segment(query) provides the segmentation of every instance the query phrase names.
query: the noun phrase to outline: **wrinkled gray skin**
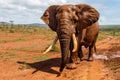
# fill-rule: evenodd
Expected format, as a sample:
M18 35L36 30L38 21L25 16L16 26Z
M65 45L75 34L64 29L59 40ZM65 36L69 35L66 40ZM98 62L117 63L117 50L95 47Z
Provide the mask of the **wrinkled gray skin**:
M75 64L77 62L78 58L79 55L80 59L82 54L81 46L84 45L87 47L92 46L94 45L96 41L96 36L98 32L99 31L95 29L96 33L91 34L93 31L94 33L93 28L99 28L98 27L98 22L97 22L99 18L99 13L92 7L88 5L84 4L80 4L78 5L54 5L49 7L45 12L41 18L53 31L55 31L59 39L60 43L61 51L62 55L60 71L62 72L67 63L68 63L69 59L69 49L70 51L70 64L67 66L70 68L74 68L76 67ZM71 38L74 33L76 34L76 38L78 39L78 44L79 44L78 48L76 52L72 52L73 47L73 43ZM83 29L87 29L85 34L86 36L82 39ZM89 33L92 35L87 34L87 32L91 32ZM90 52L91 52L91 48L93 47L90 47ZM81 45L81 40L83 41ZM89 44L90 45L85 45L85 44ZM92 43L93 45L91 45ZM91 53L89 54L91 55Z

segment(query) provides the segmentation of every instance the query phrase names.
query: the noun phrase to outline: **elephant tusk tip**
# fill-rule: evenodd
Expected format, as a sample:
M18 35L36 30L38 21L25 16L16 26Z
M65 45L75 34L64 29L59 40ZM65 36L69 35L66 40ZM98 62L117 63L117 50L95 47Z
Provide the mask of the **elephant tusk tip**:
M56 35L51 45L42 53L43 55L50 51L55 44L57 42L58 38Z
M51 45L45 50L46 51L41 54L46 54L48 52L52 49L52 45Z
M42 54L44 55L48 52L44 52Z
M74 49L73 48L72 52L76 52L78 50Z

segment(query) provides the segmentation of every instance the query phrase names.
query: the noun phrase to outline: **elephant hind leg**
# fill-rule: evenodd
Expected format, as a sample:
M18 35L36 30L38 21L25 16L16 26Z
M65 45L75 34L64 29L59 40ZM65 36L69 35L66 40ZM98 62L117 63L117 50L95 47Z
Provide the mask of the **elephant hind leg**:
M91 45L89 47L89 53L87 61L93 61L93 47L95 52L96 52L96 50L95 41L93 41Z
M87 61L88 60L89 61L93 61L93 49L94 47L94 52L97 53L96 46L95 44L89 47L89 53Z
M96 46L97 45L94 45L94 49L95 53L97 53Z
M89 53L87 61L93 61L93 55L92 57L93 53L93 46L90 46L89 49Z
M95 43L96 43L97 38L98 34L97 34L94 40L89 47L89 53L87 61L88 60L89 61L93 60L93 47L94 49L95 54L97 52Z

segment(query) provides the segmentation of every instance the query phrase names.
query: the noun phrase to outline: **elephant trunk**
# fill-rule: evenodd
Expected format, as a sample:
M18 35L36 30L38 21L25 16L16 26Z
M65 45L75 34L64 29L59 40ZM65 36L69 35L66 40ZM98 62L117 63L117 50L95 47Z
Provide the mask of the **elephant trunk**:
M64 68L65 67L67 62L68 62L69 58L68 60L69 55L68 57L69 53L69 49L70 45L71 37L64 38L63 36L63 38L59 38L60 42L61 51L62 55L62 59L61 63L60 72L62 72ZM72 51L72 52L76 52L77 50L77 40L75 36L75 34L72 34L73 43L74 45L73 44L74 47Z
M74 43L73 47L74 45L73 52L77 51L77 41L75 35L76 34L71 34L71 35L64 30L66 28L63 28L58 30L61 30L60 34L58 31L57 35L58 33L58 37L60 42L61 51L62 55L61 54L62 58L61 63L60 72L62 72L67 63L69 59L68 60L69 54L70 42L72 38L73 40L73 45ZM63 30L63 31L62 32L62 30Z
M70 43L70 39L59 39L60 41L60 45L61 49L62 57L61 63L60 72L62 72L68 61L69 49Z

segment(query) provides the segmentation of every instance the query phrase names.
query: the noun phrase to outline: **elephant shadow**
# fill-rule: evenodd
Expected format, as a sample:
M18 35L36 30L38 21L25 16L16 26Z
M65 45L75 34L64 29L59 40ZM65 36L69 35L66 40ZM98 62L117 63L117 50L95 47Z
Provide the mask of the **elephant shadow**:
M32 68L37 69L31 73L33 74L38 71L41 71L50 73L55 74L59 74L59 72L51 68L54 67L59 67L60 65L60 58L53 58L51 59L50 59L42 61L32 63L28 63L23 61L17 61L18 64L27 65L31 67L29 68Z

